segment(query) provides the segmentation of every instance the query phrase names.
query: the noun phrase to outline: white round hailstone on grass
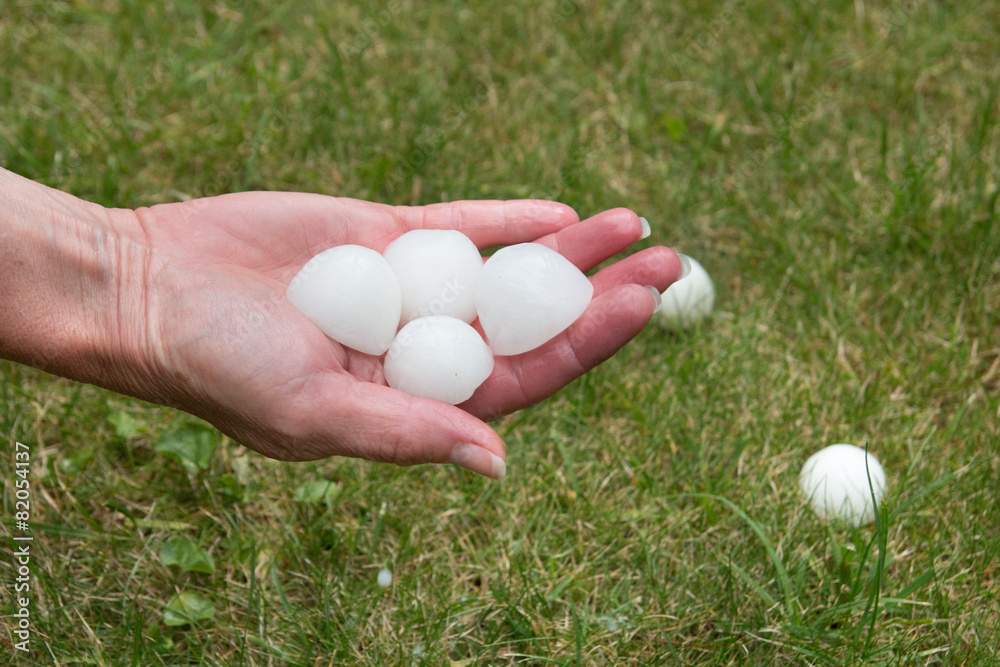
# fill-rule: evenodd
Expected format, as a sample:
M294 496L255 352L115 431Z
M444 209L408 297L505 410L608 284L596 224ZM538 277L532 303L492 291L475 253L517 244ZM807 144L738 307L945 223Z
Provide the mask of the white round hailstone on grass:
M377 577L377 585L381 588L388 588L392 583L393 575L391 571L387 568L383 568L379 570Z
M483 263L479 250L469 238L456 230L420 230L405 233L387 246L383 255L399 279L402 299L401 325L419 317L433 315L447 315L471 324L476 319L475 288Z
M475 391L492 373L494 360L491 350L476 330L466 323L456 318L445 316L427 316L413 320L401 329L394 340L384 361L384 375L389 386L412 395L438 399L454 405L469 399Z
M401 309L401 298L399 284L395 274L381 255L376 251L358 245L340 245L322 252L310 259L293 279L286 292L287 299L329 337L345 346L371 355L380 355L388 349L397 331Z
M863 449L851 444L836 444L825 448L809 458L803 467L800 478L800 490L809 501L815 513L824 520L843 519L857 526L873 522L877 508L881 504L887 485L886 477L883 468L875 457ZM875 506L871 503L874 495Z
M686 257L691 269L690 273L667 288L661 295L662 305L655 315L656 319L661 325L674 330L692 327L713 311L715 296L715 290L711 277L701 264L691 257Z
M493 351L499 355L516 355L532 350L550 340L570 326L586 309L593 295L593 286L587 277L567 259L552 249L535 243L523 243L502 248L492 255L484 264L476 291L476 305L482 327Z

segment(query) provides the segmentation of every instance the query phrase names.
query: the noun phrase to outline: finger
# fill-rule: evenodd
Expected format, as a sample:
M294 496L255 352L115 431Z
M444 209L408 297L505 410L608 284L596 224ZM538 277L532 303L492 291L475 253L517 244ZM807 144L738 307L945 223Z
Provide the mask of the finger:
M536 403L551 395L576 378L609 358L642 330L656 309L658 301L647 288L637 285L619 285L594 298L587 310L571 327L541 347L519 356L497 358L494 372L462 408L485 419L491 419Z
M652 286L662 293L674 282L680 278L683 272L683 266L677 253L671 249L660 246L645 249L601 269L591 277L595 296L622 284L633 284L643 286Z
M181 203L188 215L181 218L200 225L207 223L223 229L241 239L251 239L262 230L277 225L297 237L296 243L302 240L320 243L315 237L335 231L335 242L345 242L339 239L343 231L341 221L352 223L355 228L363 231L368 226L363 223L373 215L388 218L386 206L362 201L311 193L250 191L220 195L189 200ZM153 207L153 211L175 207L174 203Z
M572 208L561 203L544 200L512 200L506 201L484 200L480 201L459 201L415 207L395 207L394 211L401 221L405 231L413 229L453 229L462 232L481 248L497 245L507 245L532 241L578 223L579 217Z
M312 459L343 455L403 465L451 462L486 476L502 480L505 473L505 447L499 436L484 422L463 410L440 401L412 396L382 385L358 381L344 374L330 373L317 386L309 389L310 421L301 429L304 435L297 449L297 458Z
M623 208L616 208L598 214L579 223L537 239L536 242L554 249L583 271L588 271L609 258L625 249L643 236L644 229L639 217L631 210Z

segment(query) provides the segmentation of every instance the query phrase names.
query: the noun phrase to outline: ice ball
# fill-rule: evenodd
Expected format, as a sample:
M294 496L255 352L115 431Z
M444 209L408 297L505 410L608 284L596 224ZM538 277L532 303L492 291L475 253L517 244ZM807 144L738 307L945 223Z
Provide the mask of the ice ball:
M439 315L416 318L400 329L385 358L384 373L388 385L412 395L438 399L454 405L469 399L477 388L487 379L493 370L494 359L489 347L477 331L468 324L454 317Z
M825 448L810 457L803 467L800 478L800 490L809 501L814 511L819 517L827 520L839 518L858 526L874 521L877 508L881 503L887 486L886 476L882 467L875 457L861 448L851 444L836 444ZM873 495L875 502L874 507L872 501Z
M387 568L381 568L377 575L377 585L381 588L388 588L392 583L393 575L391 570Z
M662 304L655 316L661 325L675 330L693 327L712 312L715 299L715 291L713 281L703 266L693 258L687 257L692 271L686 276L670 285L666 291L662 293Z
M322 252L310 259L293 279L286 291L287 299L330 338L348 347L368 354L379 355L386 352L394 339L399 323L401 311L401 297L398 279L382 255L371 249L356 245L340 245Z
M523 243L502 248L492 255L483 266L476 292L475 302L483 330L494 352L499 355L516 355L532 350L550 340L567 328L585 311L593 294L593 286L587 277L567 259L552 249L535 243Z
M413 230L402 235L387 246L383 254L399 280L402 299L401 324L405 324L416 318L429 315L447 315L471 324L476 319L475 288L484 261L474 243L462 233L454 230Z

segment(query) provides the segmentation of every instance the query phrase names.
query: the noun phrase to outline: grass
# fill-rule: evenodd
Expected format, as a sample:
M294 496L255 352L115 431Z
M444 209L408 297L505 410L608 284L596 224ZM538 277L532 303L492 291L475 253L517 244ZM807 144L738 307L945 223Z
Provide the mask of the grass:
M462 198L550 197L573 205L582 215L626 205L653 221L651 243L672 245L698 258L717 281L717 315L696 331L674 334L651 327L617 356L544 403L496 422L508 445L510 477L500 486L443 466L400 469L347 459L292 465L266 460L182 414L2 362L3 456L13 461L15 439L31 447L33 494L32 651L22 664L249 665L672 665L781 664L990 665L1000 650L1000 361L999 8L995 3L901 2L513 2L494 5L392 1L362 7L336 3L93 2L7 0L0 15L0 166L106 205L134 206L254 188L315 191L410 205ZM819 523L797 496L797 473L809 454L835 441L867 445L888 470L890 491L877 527L855 529ZM6 538L1 549L0 647L13 646L13 554ZM13 466L5 466L4 526L14 514ZM374 582L381 566L393 569L394 584L383 591Z

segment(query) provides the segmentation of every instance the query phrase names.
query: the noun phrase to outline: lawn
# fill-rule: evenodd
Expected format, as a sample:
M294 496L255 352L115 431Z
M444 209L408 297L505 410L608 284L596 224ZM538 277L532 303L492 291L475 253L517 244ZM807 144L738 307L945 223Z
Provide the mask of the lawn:
M316 2L2 0L0 4L0 166L104 205L130 207L252 189L311 191L407 205L459 199L542 197L566 202L584 217L623 205L650 219L654 233L633 248L667 244L698 259L714 277L718 295L714 316L695 329L675 333L651 325L616 356L543 403L494 422L508 449L508 478L498 484L450 466L397 467L343 459L291 464L268 460L185 414L0 361L3 494L0 557L0 650L21 664L92 665L991 665L1000 651L1000 139L1000 3L921 0L658 2ZM877 524L857 528L819 521L798 495L798 473L811 453L840 441L868 447L886 469L890 486ZM30 653L15 650L15 441L31 453ZM393 572L389 588L376 584L382 567Z

